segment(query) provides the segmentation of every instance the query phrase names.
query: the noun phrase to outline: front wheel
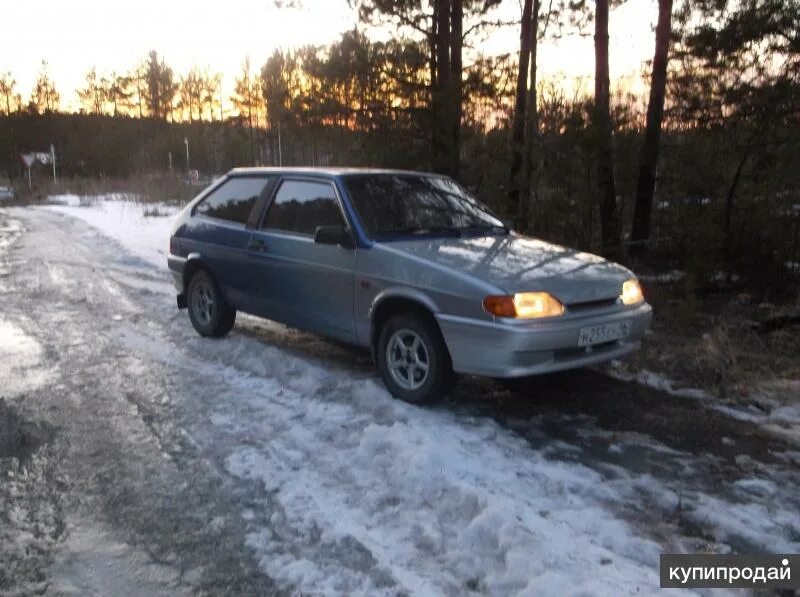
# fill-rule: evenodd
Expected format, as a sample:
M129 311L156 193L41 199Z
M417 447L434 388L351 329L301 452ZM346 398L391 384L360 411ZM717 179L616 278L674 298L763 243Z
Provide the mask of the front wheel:
M447 394L453 381L452 367L448 351L439 331L433 323L422 317L411 314L398 314L389 319L383 327L380 334L376 354L379 371L388 390L396 397L414 404L428 403Z
M191 278L188 289L188 310L190 319L195 329L201 336L212 337L221 337L226 335L232 328L235 322L236 312L225 300L214 278L206 270L199 270Z

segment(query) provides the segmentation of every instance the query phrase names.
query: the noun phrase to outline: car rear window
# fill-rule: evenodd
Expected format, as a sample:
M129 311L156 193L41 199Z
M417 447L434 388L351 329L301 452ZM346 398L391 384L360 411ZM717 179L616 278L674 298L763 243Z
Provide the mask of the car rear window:
M198 204L195 209L195 213L206 216L239 223L246 223L252 210L265 187L270 180L265 177L236 177L228 180L215 190Z
M288 180L282 183L267 213L263 227L273 229L312 235L318 226L327 225L345 225L332 185L328 183L293 180Z

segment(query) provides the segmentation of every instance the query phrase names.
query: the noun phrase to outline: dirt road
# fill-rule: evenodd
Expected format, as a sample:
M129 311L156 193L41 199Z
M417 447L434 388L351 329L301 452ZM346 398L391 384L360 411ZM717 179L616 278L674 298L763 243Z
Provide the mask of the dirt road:
M165 269L138 257L82 220L41 208L0 209L0 440L0 549L0 593L97 595L341 593L418 594L562 594L567 590L612 594L647 592L657 587L658 553L672 551L800 552L800 449L788 439L696 399L677 397L589 370L543 378L511 388L489 380L463 379L448 402L423 410L392 400L379 383L367 355L269 322L241 316L232 335L218 342L197 337L183 312L178 312Z

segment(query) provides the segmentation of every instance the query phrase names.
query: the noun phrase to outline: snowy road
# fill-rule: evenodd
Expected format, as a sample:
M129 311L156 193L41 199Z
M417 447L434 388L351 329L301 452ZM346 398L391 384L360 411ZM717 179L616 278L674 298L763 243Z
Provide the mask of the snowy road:
M730 416L695 399L678 397L588 371L543 378L512 391L488 380L464 379L448 402L426 410L392 400L377 379L367 355L264 321L242 316L228 339L200 339L175 303L164 265L169 218L144 218L139 204L116 202L85 207L0 209L0 397L35 431L41 445L17 470L0 467L0 593L42 590L49 594L339 594L490 595L649 594L658 588L658 553L683 551L800 552L800 446L749 421Z

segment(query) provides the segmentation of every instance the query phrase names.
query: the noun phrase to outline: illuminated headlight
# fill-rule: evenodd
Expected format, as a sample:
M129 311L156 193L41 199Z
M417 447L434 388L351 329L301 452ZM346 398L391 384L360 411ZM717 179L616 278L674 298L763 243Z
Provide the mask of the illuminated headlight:
M545 292L526 292L508 296L488 296L483 302L484 309L490 314L501 317L524 319L534 319L558 316L564 314L564 306L553 296Z
M644 301L644 299L640 284L637 279L631 279L623 282L622 292L620 297L624 305L633 305L638 304Z

